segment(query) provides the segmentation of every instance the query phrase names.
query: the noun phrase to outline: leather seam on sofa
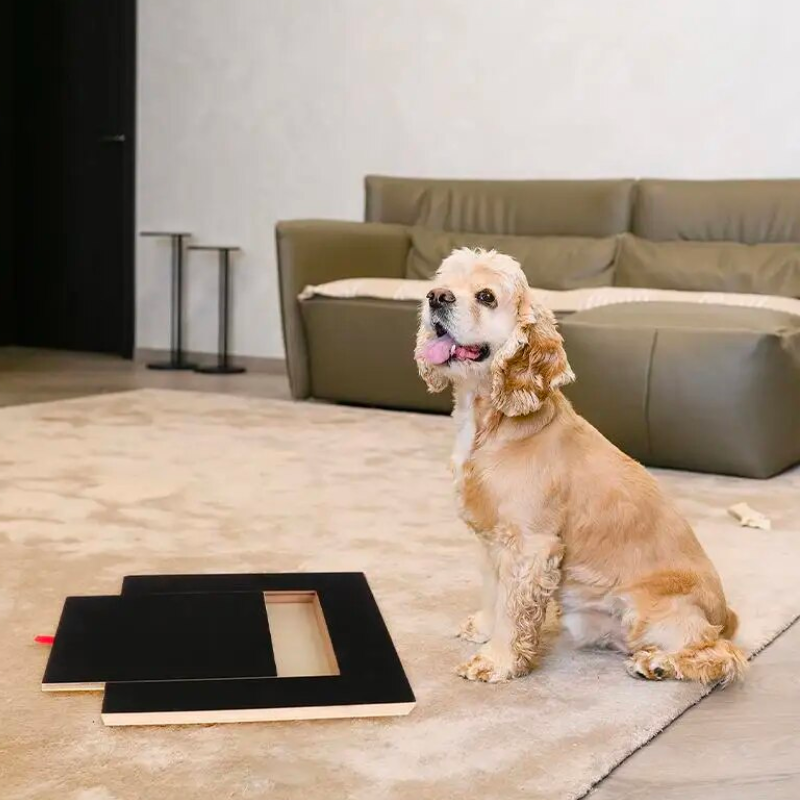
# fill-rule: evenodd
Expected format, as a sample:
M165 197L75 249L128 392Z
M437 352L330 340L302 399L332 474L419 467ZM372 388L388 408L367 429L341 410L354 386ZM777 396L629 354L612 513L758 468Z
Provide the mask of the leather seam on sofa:
M654 329L648 358L645 382L644 411L644 419L646 442L646 448L648 455L648 460L652 459L654 455L653 451L650 412L651 383L655 353L659 335L659 329Z

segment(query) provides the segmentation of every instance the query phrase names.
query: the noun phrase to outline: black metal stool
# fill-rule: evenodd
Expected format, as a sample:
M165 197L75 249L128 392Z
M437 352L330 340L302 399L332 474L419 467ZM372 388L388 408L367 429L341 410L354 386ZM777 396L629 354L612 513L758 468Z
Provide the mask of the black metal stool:
M218 357L216 365L195 367L195 372L209 374L233 374L246 372L246 368L229 363L228 351L229 323L230 253L240 251L240 247L227 246L193 245L188 248L194 250L217 251L219 255L219 301L218 332Z
M183 286L183 245L184 239L189 238L192 234L184 232L158 232L146 231L139 234L144 237L167 237L171 239L171 321L171 335L170 360L165 362L156 362L147 364L148 369L165 370L185 370L194 369L197 365L185 361L182 343L183 325L182 300Z

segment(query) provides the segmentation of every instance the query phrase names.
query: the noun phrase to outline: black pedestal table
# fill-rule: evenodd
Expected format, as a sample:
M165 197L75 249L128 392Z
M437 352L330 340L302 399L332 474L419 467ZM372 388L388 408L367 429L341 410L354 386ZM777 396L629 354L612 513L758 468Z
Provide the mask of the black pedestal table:
M230 302L230 253L240 251L239 247L229 246L193 245L188 249L198 251L217 251L219 255L219 299L218 336L218 356L216 365L195 367L195 372L209 374L234 374L246 372L246 368L230 363L228 350L229 346Z
M146 237L165 237L171 239L171 309L170 360L163 362L155 362L146 364L149 369L162 370L187 370L194 369L197 365L185 361L182 342L183 330L183 260L184 240L192 235L186 232L160 231L145 231L139 235Z

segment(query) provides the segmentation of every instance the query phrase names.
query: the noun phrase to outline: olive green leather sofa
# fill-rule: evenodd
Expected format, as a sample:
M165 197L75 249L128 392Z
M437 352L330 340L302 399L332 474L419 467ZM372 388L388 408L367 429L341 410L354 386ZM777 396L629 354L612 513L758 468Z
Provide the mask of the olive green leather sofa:
M495 247L519 259L530 281L556 312L577 381L566 390L576 409L626 452L649 465L758 477L769 477L800 462L800 180L748 181L593 180L585 181L480 181L413 179L368 176L365 222L308 220L279 222L276 230L281 305L288 370L293 396L397 409L449 412L451 397L427 393L412 358L420 295L437 264L454 246Z

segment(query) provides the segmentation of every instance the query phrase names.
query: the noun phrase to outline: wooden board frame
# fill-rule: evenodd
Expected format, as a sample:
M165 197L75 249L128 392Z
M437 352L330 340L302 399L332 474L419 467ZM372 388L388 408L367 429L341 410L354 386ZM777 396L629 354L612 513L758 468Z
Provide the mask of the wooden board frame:
M193 594L297 592L316 594L340 674L308 677L264 677L186 680L116 681L106 682L101 718L105 725L208 724L218 722L268 721L406 715L417 702L364 573L299 573L129 576L123 580L122 596Z

